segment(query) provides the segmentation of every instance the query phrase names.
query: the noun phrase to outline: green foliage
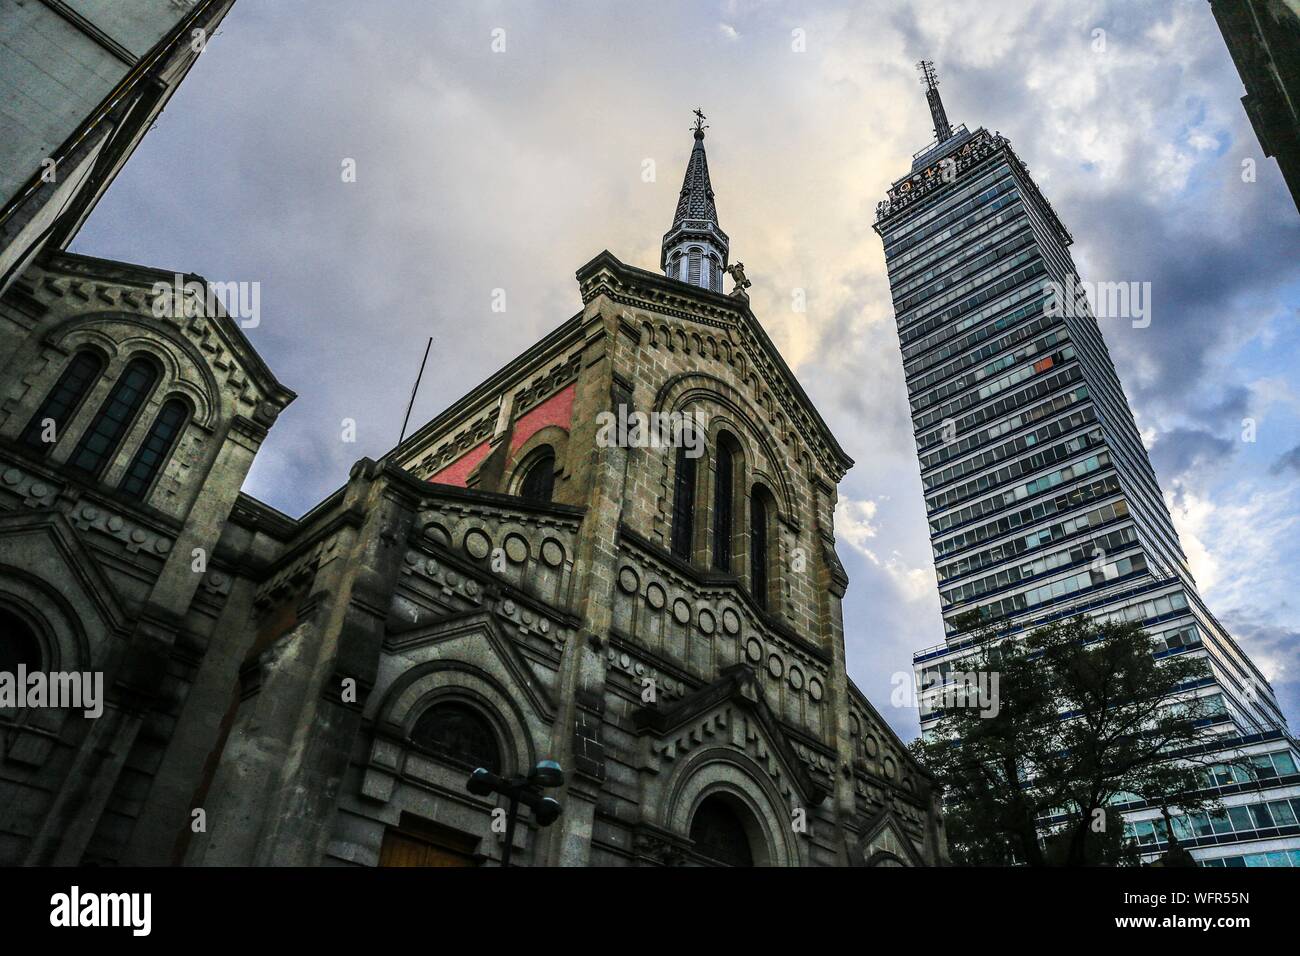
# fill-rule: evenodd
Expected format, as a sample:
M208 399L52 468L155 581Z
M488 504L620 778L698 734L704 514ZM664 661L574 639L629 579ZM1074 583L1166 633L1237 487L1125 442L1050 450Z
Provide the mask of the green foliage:
M1001 628L967 617L958 621L979 644L956 669L982 676L989 691L996 691L996 706L964 706L950 699L929 739L912 743L912 752L944 788L944 810L953 861L964 864L1119 865L1136 861L1132 846L1125 846L1121 817L1110 807L1124 795L1135 795L1155 806L1193 812L1207 808L1207 801L1198 795L1201 768L1193 752L1213 740L1204 720L1213 715L1207 702L1180 694L1210 673L1203 659L1184 655L1155 660L1150 639L1136 624L1096 623L1082 616L1044 626L1025 637L1013 637ZM1038 824L1051 819L1045 839Z

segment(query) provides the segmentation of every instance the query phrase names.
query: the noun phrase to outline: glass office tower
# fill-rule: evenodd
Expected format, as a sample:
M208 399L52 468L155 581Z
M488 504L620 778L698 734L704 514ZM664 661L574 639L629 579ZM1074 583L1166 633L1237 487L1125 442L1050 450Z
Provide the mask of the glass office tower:
M1081 283L1068 249L1073 239L1003 135L948 125L931 65L921 65L937 136L880 202L875 227L884 242L947 640L913 655L919 687L944 678L970 652L971 640L956 633L953 620L971 610L1006 619L1014 633L1084 611L1097 620L1137 621L1154 637L1157 655L1195 654L1206 657L1213 675L1188 693L1209 697L1225 752L1251 754L1259 779L1222 765L1207 772L1204 783L1224 804L1224 813L1176 819L1179 839L1202 865L1300 865L1300 777L1296 747L1268 682L1201 600L1090 303L1071 294ZM1123 805L1128 828L1151 859L1165 848L1155 826L1159 810L1136 801ZM1102 321L1150 321L1134 309L1142 292L1117 285L1100 288L1108 305L1130 313ZM936 703L921 697L922 732L936 726Z

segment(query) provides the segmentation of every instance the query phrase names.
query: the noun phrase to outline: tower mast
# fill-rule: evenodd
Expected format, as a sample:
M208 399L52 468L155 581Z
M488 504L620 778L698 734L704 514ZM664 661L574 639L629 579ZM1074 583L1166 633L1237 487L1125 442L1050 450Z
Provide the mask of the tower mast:
M938 89L937 75L932 61L922 60L916 66L922 77L922 81L926 87L926 94L933 121L937 142L941 144L951 138L953 134Z

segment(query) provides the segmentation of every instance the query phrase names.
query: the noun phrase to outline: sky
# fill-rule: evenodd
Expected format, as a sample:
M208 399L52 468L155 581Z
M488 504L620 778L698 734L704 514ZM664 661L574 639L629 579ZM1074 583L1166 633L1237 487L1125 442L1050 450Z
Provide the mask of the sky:
M1151 325L1103 319L1103 330L1204 598L1272 682L1295 731L1300 702L1300 380L1295 361L1300 340L1300 219L1274 162L1264 157L1240 102L1244 89L1205 0L927 0L920 2L491 2L239 0L182 87L73 243L72 251L260 286L260 324L246 333L279 379L300 394L269 434L244 490L294 516L342 485L354 460L381 456L395 444L426 338L435 340L411 425L426 421L582 307L573 272L605 248L626 262L654 270L690 151L692 108L707 112L710 171L722 225L751 282L751 306L856 465L840 485L836 544L852 581L844 607L849 673L904 740L919 731L914 707L890 702L897 675L910 675L913 651L943 641L938 599L881 242L872 229L876 204L933 135L915 61L935 60L950 121L1004 133L1076 239L1072 252L1085 281L1151 282ZM343 418L357 421L356 442L341 441Z

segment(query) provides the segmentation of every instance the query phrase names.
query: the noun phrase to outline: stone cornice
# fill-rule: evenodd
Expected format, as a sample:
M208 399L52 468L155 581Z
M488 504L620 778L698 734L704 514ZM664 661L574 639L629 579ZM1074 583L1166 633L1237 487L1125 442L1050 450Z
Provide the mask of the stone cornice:
M31 269L17 285L26 285L26 293L39 299L46 289L60 296L69 290L80 293L89 302L99 301L106 310L116 308L128 313L146 316L156 321L153 310L154 286L160 282L170 286L175 282L176 273L119 261L102 259L62 251L43 254L36 267L45 273L40 282L32 282L36 277ZM296 398L296 393L279 382L234 319L228 316L218 302L217 314L203 318L225 348L238 359L240 365L255 382L264 400L275 407L261 416L273 422L276 414ZM193 273L182 274L182 281L208 285L206 278ZM161 321L193 323L192 319L178 320L169 316Z

